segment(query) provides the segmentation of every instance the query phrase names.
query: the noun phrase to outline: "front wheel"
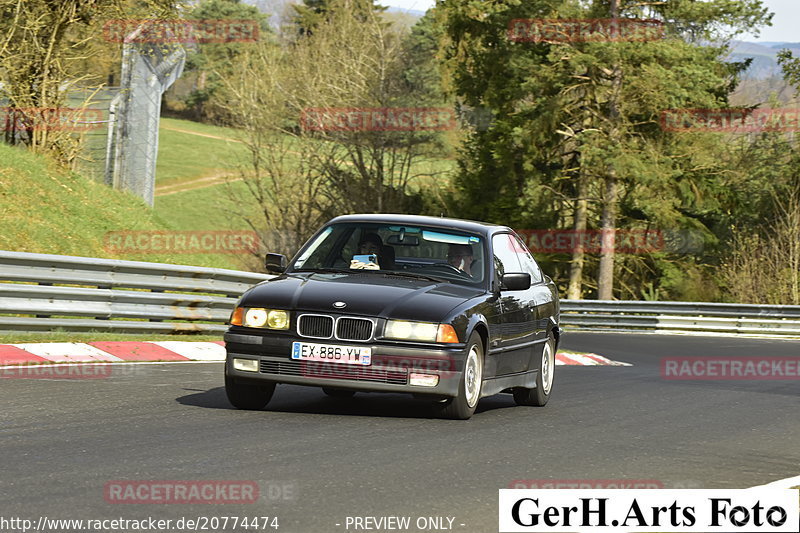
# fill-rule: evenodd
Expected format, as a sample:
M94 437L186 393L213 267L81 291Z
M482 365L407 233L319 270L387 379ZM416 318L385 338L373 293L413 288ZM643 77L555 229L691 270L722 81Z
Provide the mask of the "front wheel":
M226 374L225 377L225 389L228 400L235 407L239 409L252 410L259 410L264 408L269 402L273 396L276 385L274 382L265 382L264 385L257 385L236 383L232 377Z
M548 339L543 348L543 352L537 363L537 368L536 387L532 389L519 387L513 390L514 401L519 405L532 406L542 406L546 405L549 399L553 384L555 365L555 340L552 334L548 334Z
M467 354L457 396L436 404L441 415L446 418L466 420L470 418L474 413L480 398L483 376L484 345L478 332L473 332L467 344Z

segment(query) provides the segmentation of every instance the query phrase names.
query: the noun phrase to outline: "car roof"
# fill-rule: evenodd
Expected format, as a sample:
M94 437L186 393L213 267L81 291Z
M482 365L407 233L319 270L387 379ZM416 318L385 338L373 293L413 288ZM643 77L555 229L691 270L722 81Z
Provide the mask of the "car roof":
M354 214L340 216L330 220L327 224L338 223L387 223L400 225L404 224L426 226L453 229L488 235L501 231L510 231L509 227L476 221L452 218L399 214Z

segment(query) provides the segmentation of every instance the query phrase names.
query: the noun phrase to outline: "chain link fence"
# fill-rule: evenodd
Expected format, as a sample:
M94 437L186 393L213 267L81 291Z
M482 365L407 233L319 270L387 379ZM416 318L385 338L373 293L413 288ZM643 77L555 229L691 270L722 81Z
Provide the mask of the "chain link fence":
M105 162L105 182L116 189L130 192L140 197L151 207L154 202L155 176L158 147L158 130L162 95L183 72L186 56L185 50L178 44L166 42L137 42L143 28L139 27L126 37L123 52L120 92L110 101L109 112L110 136L108 140Z

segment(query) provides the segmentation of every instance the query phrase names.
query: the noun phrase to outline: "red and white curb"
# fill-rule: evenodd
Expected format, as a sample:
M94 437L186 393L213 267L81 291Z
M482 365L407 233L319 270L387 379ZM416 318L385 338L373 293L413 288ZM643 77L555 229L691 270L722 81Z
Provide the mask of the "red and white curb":
M69 363L158 362L191 361L225 361L226 352L222 341L212 342L162 341L156 342L110 341L108 342L74 343L46 343L0 344L0 367L28 364ZM556 358L556 365L600 366L630 366L630 364L611 360L596 354L557 353Z
M0 344L0 366L41 363L39 364L54 363L141 362L208 361L224 361L226 353L223 342L190 342L180 341L142 342L123 341L115 342Z
M594 353L569 353L559 352L556 356L556 365L597 366L632 366L630 363L615 361Z

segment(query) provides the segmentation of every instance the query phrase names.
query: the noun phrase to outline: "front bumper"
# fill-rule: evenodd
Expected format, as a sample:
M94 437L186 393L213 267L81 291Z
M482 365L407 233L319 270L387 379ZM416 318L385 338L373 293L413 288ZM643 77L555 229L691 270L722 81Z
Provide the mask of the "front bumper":
M292 343L296 341L308 342L313 340L287 335L256 335L227 332L224 337L226 345L226 374L237 383L255 383L267 381L279 383L337 388L362 391L410 393L446 397L457 396L465 359L465 344L455 344L449 347L390 342L355 343L339 342L335 344L372 347L372 363L366 366L293 360L290 355ZM410 385L409 380L410 373L416 373L439 376L438 384L434 386ZM259 362L259 372L250 372L233 369L232 358L253 359Z

